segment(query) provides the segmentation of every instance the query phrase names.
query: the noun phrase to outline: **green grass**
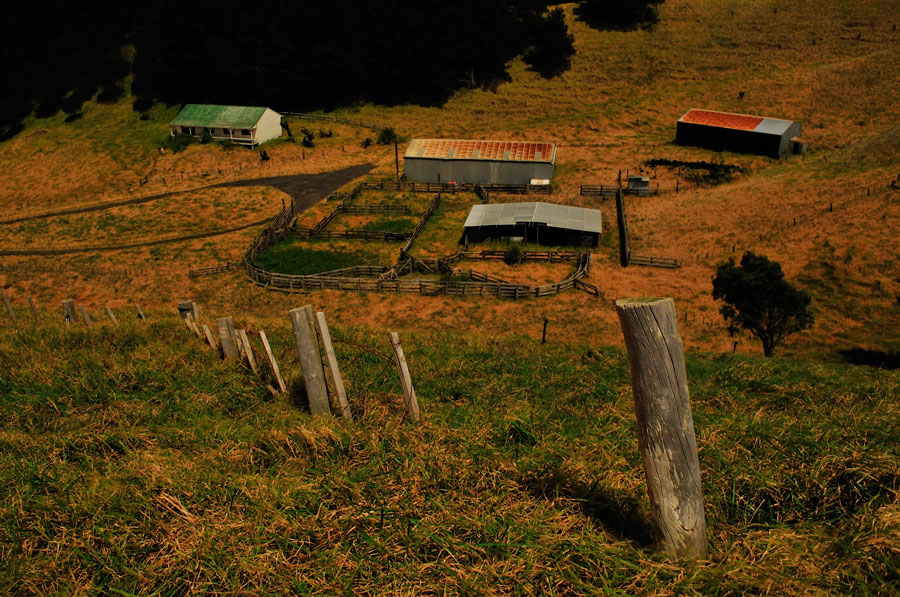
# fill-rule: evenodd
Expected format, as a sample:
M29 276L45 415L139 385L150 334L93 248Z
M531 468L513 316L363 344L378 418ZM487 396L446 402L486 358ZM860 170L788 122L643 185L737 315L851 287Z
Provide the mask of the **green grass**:
M394 263L399 252L400 244L374 241L342 241L338 244L323 240L305 240L289 238L280 242L257 257L257 264L265 269L280 273L299 275L306 275L359 265L372 265L389 266Z
M506 592L594 594L604 592L760 593L775 587L784 595L817 592L892 594L898 589L897 549L898 373L801 361L689 355L688 368L710 534L711 560L695 567L674 567L651 549L648 505L636 441L627 360L619 349L549 344L515 336L482 340L460 332L401 334L427 424L420 428L403 422L399 382L385 355L384 330L331 325L356 421L351 423L306 415L300 397L274 398L243 368L220 361L169 314L150 313L146 325L121 315L121 326L6 328L0 336L0 589L4 593L153 592L336 593ZM289 382L301 387L287 316L262 321Z

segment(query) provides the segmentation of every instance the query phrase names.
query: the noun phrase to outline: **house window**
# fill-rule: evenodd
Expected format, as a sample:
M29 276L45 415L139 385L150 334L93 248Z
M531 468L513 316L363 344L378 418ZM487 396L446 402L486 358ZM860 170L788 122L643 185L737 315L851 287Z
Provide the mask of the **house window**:
M246 129L241 129L241 134L245 136L250 136L251 134L250 130Z
M231 129L227 128L223 128L222 130L222 134L228 136L229 136L232 134Z
M182 126L180 131L184 134L190 135L194 135L193 127L188 127Z

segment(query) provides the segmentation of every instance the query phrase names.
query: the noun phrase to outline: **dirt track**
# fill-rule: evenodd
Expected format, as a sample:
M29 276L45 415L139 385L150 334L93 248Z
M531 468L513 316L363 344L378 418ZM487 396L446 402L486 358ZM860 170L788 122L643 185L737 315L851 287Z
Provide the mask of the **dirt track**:
M103 210L123 205L133 205L147 202L173 195L181 194L209 188L246 186L270 186L283 191L292 197L299 212L305 210L341 186L367 173L374 167L371 163L320 174L304 175L286 175L220 183L188 190L155 195L128 200L65 210L1 222L0 224L9 224L23 221ZM112 251L152 246L218 236L265 224L271 218L266 218L259 221L235 227L176 237L158 239L137 243L58 249L22 250L0 250L0 256L38 256L75 254L79 253Z
M189 193L212 188L248 186L269 186L283 191L293 197L298 210L304 210L340 186L369 172L374 166L370 164L357 165L330 172L314 174L284 175L219 183L182 190L117 201L72 208L0 221L0 226L34 220L99 211L121 206L142 204L171 196Z

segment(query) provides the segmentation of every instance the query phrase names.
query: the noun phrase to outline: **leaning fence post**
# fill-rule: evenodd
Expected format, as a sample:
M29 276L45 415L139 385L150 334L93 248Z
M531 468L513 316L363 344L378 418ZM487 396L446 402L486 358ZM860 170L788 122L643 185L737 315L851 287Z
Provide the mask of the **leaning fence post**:
M35 324L41 323L40 322L39 314L32 297L29 293L27 296L29 305Z
M83 304L78 304L78 309L82 317L85 324L89 326L92 324L92 320L86 310Z
M223 354L223 358L236 360L238 357L238 351L236 345L233 320L230 316L223 318L218 318L216 322L218 329L219 339Z
M117 325L119 323L118 322L114 314L111 309L107 306L105 306L105 311L109 319L111 320L113 324Z
M145 320L146 318L140 306L140 305L135 304L136 313L139 320Z
M698 456L693 422L690 408L682 341L678 332L675 307L672 299L618 300L616 308L625 338L630 364L639 442L646 476L653 519L663 551L679 559L689 560L706 558L707 552L706 527Z
M302 368L302 372L309 402L310 410L313 415L320 414L331 414L320 354L312 320L307 316L307 311L311 311L311 306L301 308L297 308L289 311Z
M74 324L77 318L77 316L74 301L73 299L68 299L62 302L62 304L66 321L70 324Z
M237 333L239 340L243 347L243 351L252 371L257 376L259 372L248 337L245 330L239 329Z
M277 363L265 333L261 328L259 331L260 338L266 353L277 383L280 389L281 393L287 393L287 389L282 377Z
M207 324L203 324L202 327L205 337L209 345L212 350L217 351L218 347L215 341L210 329Z
M0 291L0 297L2 297L2 300L11 319L14 323L17 322L17 317L13 308L5 292Z
M408 415L410 419L415 422L421 422L421 415L405 356L400 341L399 336L397 332L390 332L390 342L395 355L395 362L399 373Z
M316 313L316 322L319 335L321 339L327 362L329 371L331 375L339 408L343 417L352 421L352 416L346 394L344 385L334 350L329 330L324 313L320 311Z

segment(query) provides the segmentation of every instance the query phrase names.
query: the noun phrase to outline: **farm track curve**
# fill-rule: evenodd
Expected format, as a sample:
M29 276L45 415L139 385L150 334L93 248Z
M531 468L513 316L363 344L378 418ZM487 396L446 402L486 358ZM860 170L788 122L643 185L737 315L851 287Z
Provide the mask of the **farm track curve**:
M122 205L133 205L151 201L165 197L210 188L240 186L270 186L283 191L291 196L298 211L303 211L344 184L369 172L374 166L370 163L319 174L287 175L218 183L184 191L178 191L118 202L59 211L52 214L43 214L0 223L5 224L14 223L22 221L103 210ZM52 249L16 250L0 250L0 256L49 256L96 252L105 252L155 246L218 236L265 224L272 218L265 218L258 221L229 228L193 234L126 244Z
M291 196L296 202L298 209L305 209L313 204L309 202L312 196L313 203L327 194L332 190L370 171L374 166L368 163L319 174L283 175L217 183L203 186L117 201L71 208L5 220L0 220L0 225L7 225L41 219L100 211L122 206L137 205L177 195L215 188L247 186L268 186L281 190ZM329 188L324 194L318 194L323 187Z

